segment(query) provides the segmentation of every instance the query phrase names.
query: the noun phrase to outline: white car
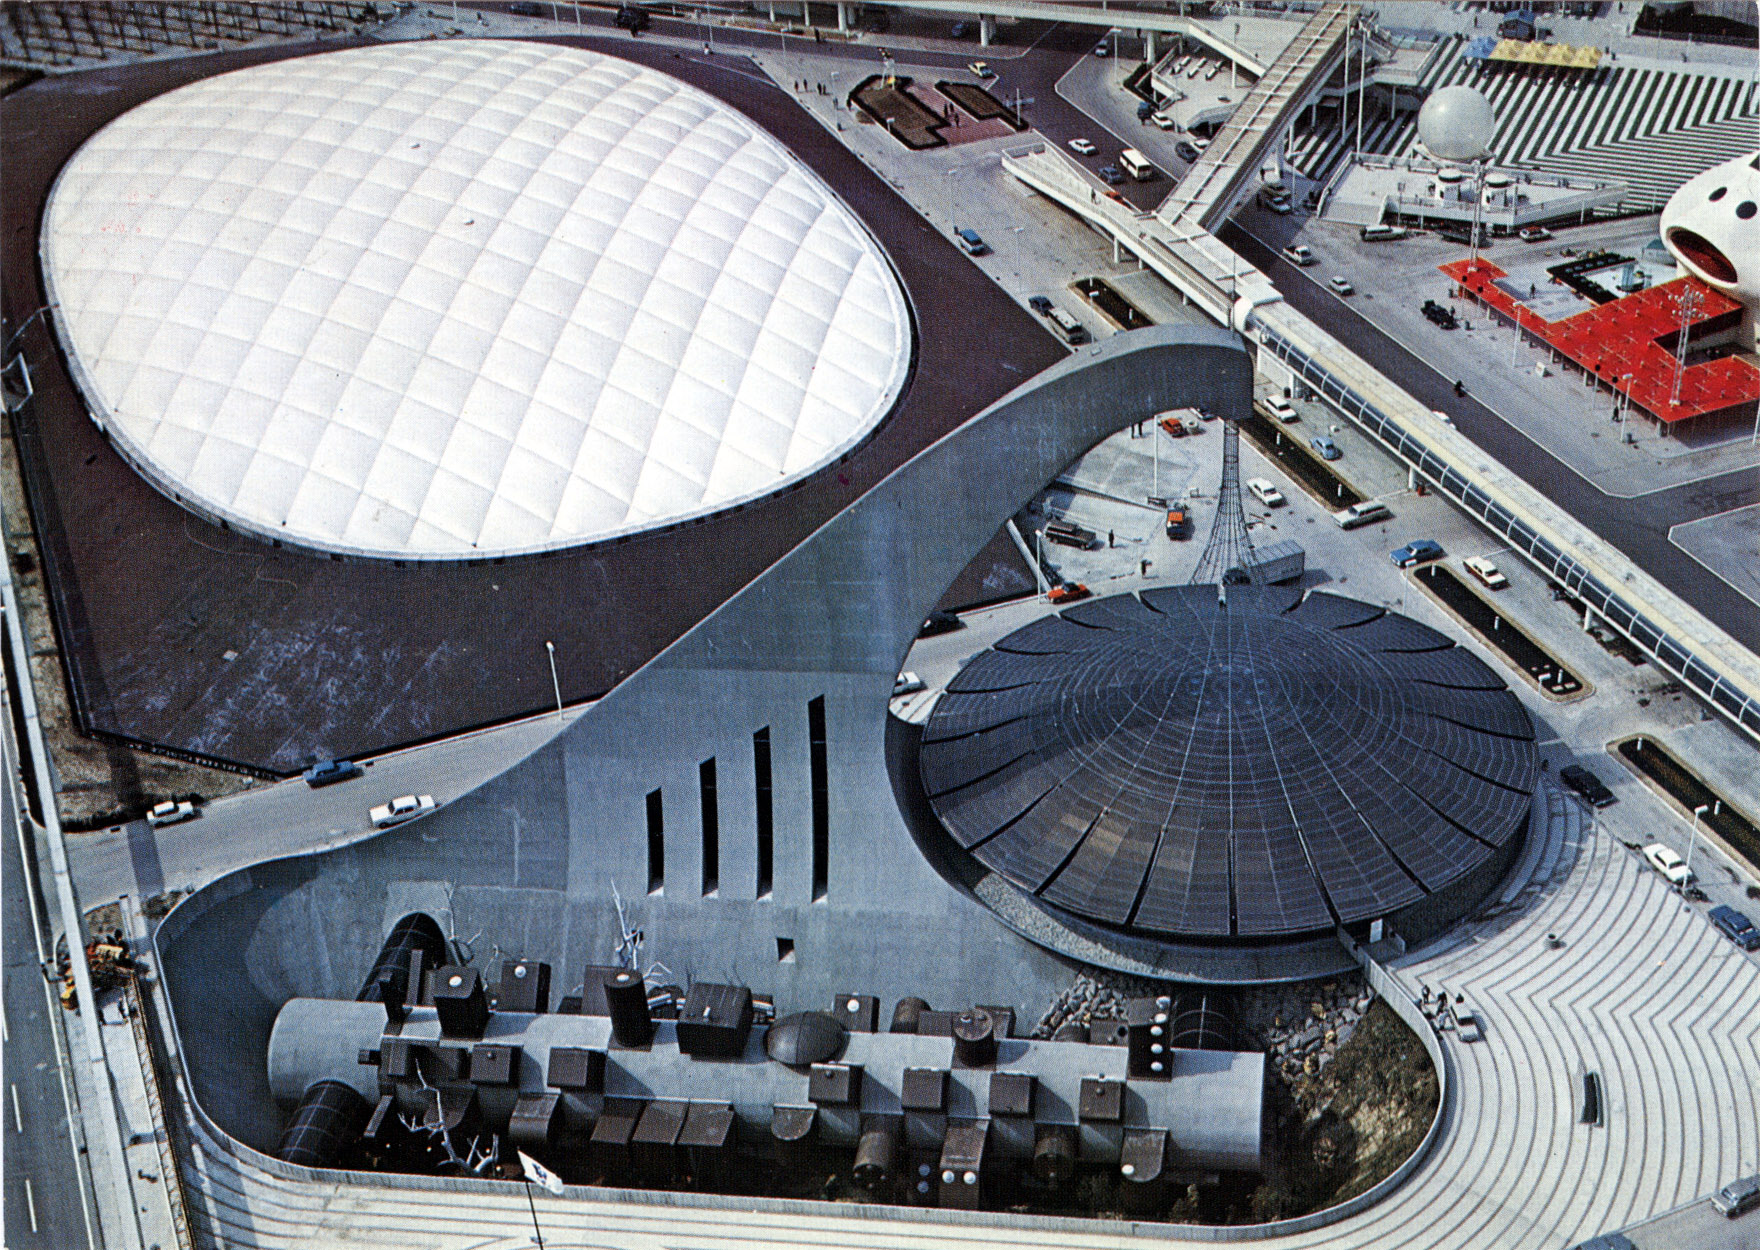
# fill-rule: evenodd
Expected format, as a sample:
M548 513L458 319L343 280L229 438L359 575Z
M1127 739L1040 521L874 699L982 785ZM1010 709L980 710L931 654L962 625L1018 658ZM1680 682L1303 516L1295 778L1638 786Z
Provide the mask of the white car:
M1669 847L1660 843L1654 843L1644 847L1642 853L1653 868L1673 885L1683 887L1689 884L1695 879L1679 854Z
M982 79L987 79L996 76L994 71L989 68L987 61L976 60L969 63L967 69L974 75Z
M1444 425L1452 429L1456 427L1452 417L1444 411L1439 409L1433 409L1432 414L1436 419Z
M1354 295L1354 286L1347 278L1341 275L1335 275L1328 280L1328 286L1337 294L1342 297Z
M1493 562L1484 557L1474 557L1463 560L1464 568L1490 590L1500 590L1508 586L1507 578L1501 573Z
M1262 402L1264 408L1268 414L1280 422L1285 423L1293 423L1299 419L1299 415L1287 399L1278 395L1272 395L1265 398Z
M371 824L376 828L387 828L415 818L435 810L436 804L432 796L411 794L395 798L388 803L376 806L370 809Z
M1285 505L1287 500L1278 488L1267 479L1255 477L1247 480L1246 485L1249 491L1265 506L1273 508Z
M1192 135L1190 140L1195 148L1201 153L1207 150L1211 143L1211 139L1196 135Z
M905 671L899 674L895 680L893 696L895 698L921 691L926 688L926 684L915 672Z
M1096 146L1086 138L1077 138L1069 141L1068 145L1070 149L1083 156L1090 156L1095 154L1097 150Z
M1161 112L1157 112L1152 114L1149 120L1157 127L1165 131L1171 131L1177 128L1177 124L1172 118Z
M195 805L188 801L164 801L151 808L146 815L146 820L150 827L157 828L192 819L198 814Z
M1457 995L1456 1000L1450 1003L1450 1013L1454 1021L1457 1035L1463 1043L1467 1043L1483 1040L1484 1034L1480 1018L1475 1010Z
M1304 267L1316 264L1318 259L1309 247L1299 244L1292 244L1282 249L1282 254L1285 259L1298 266Z

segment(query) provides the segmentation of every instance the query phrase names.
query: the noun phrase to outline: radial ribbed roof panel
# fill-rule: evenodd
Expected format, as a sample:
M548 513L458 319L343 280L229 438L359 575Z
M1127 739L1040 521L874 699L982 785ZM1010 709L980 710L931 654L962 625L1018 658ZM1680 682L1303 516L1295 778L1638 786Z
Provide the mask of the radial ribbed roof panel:
M1332 595L1250 587L1231 588L1224 606L1210 585L1092 600L1024 627L973 658L948 686L925 726L918 762L925 791L943 825L979 862L1056 907L1102 924L1178 940L1278 939L1362 922L1446 895L1449 905L1523 828L1539 770L1532 721L1517 699L1481 661L1430 628L1380 607Z
M198 512L260 534L336 552L406 558L480 557L555 548L639 531L767 495L830 463L862 441L890 411L908 377L912 335L905 295L878 243L824 182L753 122L689 84L595 52L515 42L457 41L334 52L240 70L172 91L121 116L82 147L61 173L48 206L42 254L65 345L94 414L148 479Z

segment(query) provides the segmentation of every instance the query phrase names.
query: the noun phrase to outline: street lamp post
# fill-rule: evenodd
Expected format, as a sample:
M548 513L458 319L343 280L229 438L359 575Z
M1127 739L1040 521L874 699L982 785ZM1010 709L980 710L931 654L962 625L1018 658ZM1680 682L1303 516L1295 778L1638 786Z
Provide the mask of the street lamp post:
M1691 880L1692 870L1692 864L1697 838L1697 831L1701 815L1709 810L1710 804L1701 804L1694 809L1692 827L1690 837L1688 853L1685 864L1687 877L1683 884L1683 891Z

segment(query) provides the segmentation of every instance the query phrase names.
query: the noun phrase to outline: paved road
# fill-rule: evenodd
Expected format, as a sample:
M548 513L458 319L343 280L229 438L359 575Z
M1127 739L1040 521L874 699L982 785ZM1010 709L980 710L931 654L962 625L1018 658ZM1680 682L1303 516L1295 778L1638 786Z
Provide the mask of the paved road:
M248 791L206 805L195 820L154 830L139 820L105 831L67 836L69 866L79 897L93 903L128 894L138 903L164 891L197 887L246 864L337 846L372 834L367 809L404 793L432 794L442 805L491 779L548 741L561 727L554 713L397 752L365 762L361 778L315 790L296 779ZM566 712L569 722L581 711L577 707Z
M1760 1250L1760 1212L1753 1211L1733 1221L1716 1210L1707 1198L1678 1210L1623 1230L1639 1250Z
M46 1250L69 1250L88 1241L51 1022L50 1007L33 940L34 924L27 896L28 870L22 865L12 782L14 759L10 733L4 735L4 782L0 784L0 896L0 922L4 928L4 1109L4 1243L11 1250L40 1247Z
M1269 275L1286 300L1420 402L1451 413L1462 433L1637 563L1641 568L1752 650L1760 651L1760 616L1746 598L1697 562L1684 559L1669 540L1670 527L1760 500L1760 469L1743 469L1626 500L1603 493L1499 415L1469 396L1457 399L1450 379L1435 371L1422 358L1332 295L1310 272L1283 261L1271 247L1232 221L1220 233L1224 241Z

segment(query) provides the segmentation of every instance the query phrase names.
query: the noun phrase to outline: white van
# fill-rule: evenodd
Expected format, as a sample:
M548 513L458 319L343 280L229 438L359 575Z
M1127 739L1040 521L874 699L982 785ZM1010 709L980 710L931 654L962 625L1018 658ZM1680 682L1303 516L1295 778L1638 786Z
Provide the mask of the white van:
M1133 148L1126 148L1120 153L1119 163L1124 172L1137 181L1149 181L1155 178L1157 171L1154 165L1139 151Z
M1283 506L1287 501L1277 487L1267 479L1256 477L1247 480L1246 485L1248 489L1263 505L1273 508Z
M1267 415L1282 423L1292 423L1299 420L1299 415L1288 400L1281 395L1271 394L1260 401L1262 408Z
M1339 527L1347 530L1369 523L1391 519L1392 514L1387 505L1379 500L1367 500L1353 505L1334 515L1335 522Z

